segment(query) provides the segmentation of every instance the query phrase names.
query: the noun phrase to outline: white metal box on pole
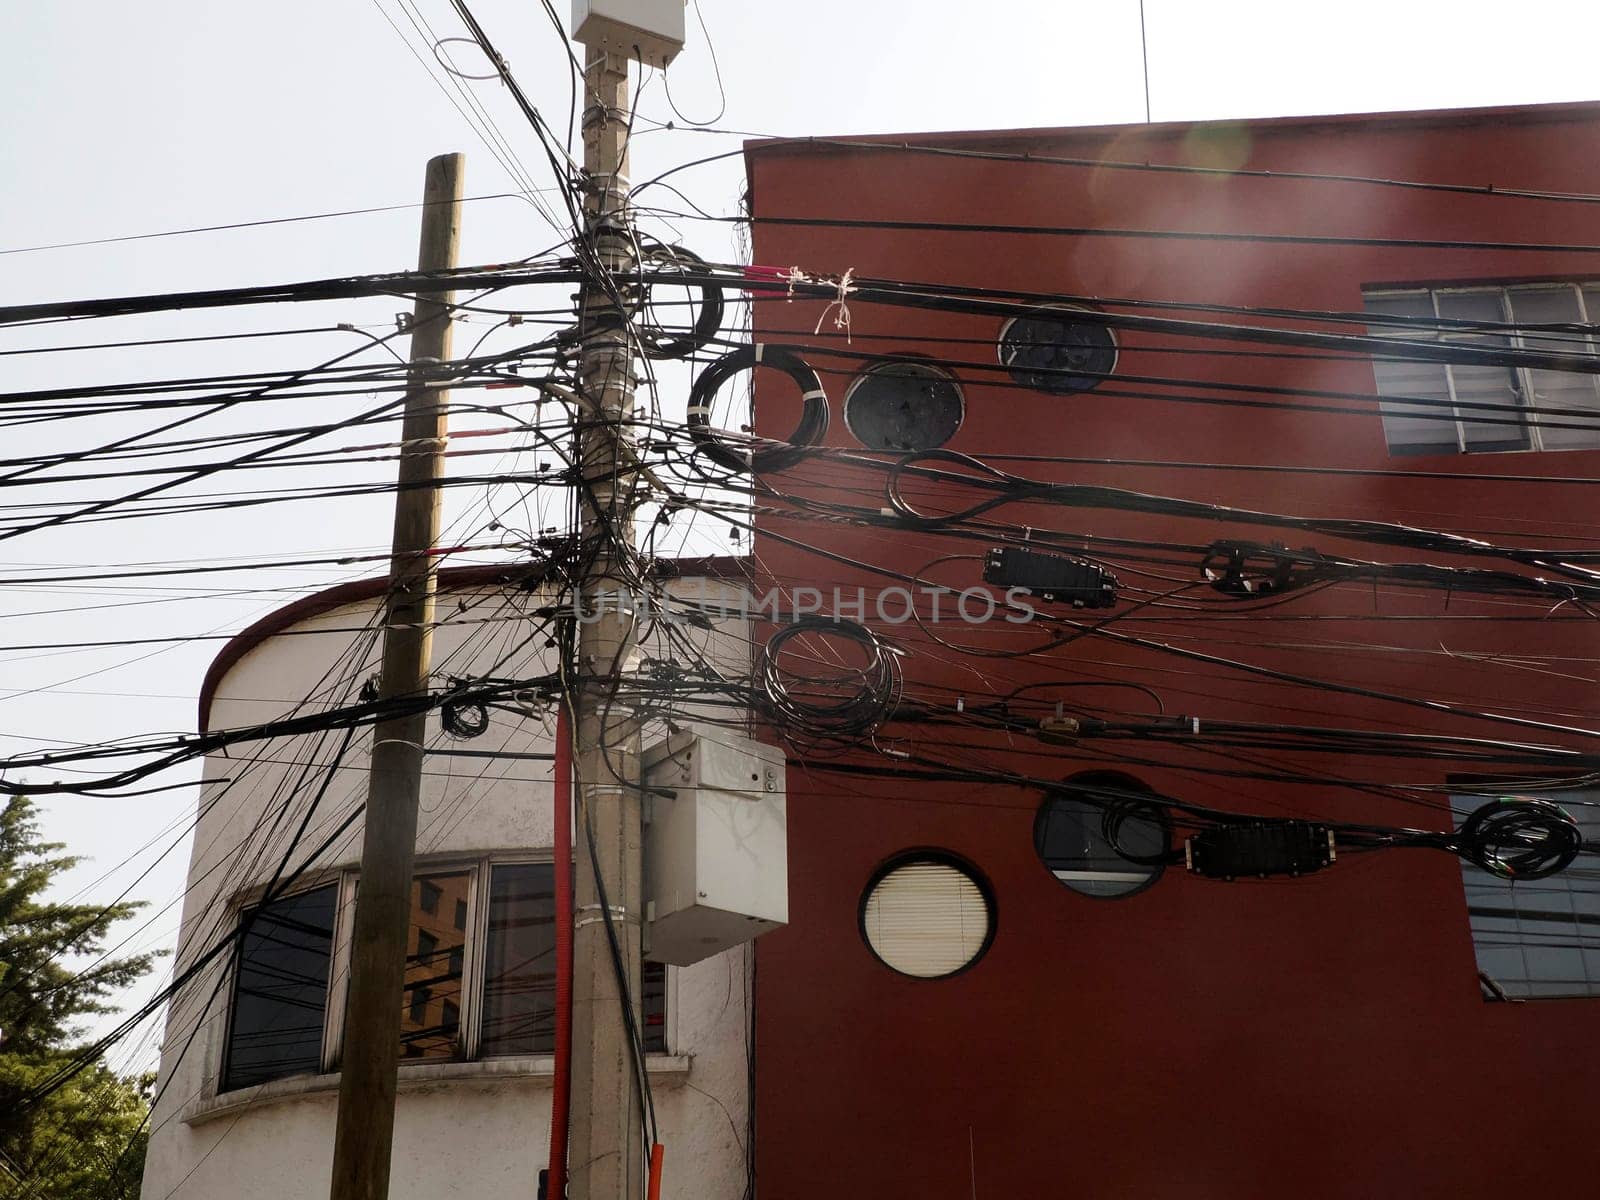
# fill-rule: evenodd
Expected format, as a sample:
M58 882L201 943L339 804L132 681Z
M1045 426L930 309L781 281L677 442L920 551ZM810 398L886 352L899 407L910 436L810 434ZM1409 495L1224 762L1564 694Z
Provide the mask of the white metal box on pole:
M685 40L685 0L573 0L572 13L573 39L577 42L631 59L637 55L645 65L665 68L683 48Z
M644 831L644 881L646 901L646 958L684 967L787 924L786 764L782 750L731 733L716 730L677 733L643 753L643 776L651 816Z

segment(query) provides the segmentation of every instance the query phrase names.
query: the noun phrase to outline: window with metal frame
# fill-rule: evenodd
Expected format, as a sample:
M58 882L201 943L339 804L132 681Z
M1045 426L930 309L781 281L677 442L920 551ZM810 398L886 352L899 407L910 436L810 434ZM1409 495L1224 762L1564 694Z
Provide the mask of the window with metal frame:
M553 868L549 862L495 864L491 866L486 926L479 1052L484 1056L550 1054L554 1049L555 941L555 913ZM646 1052L665 1053L665 965L645 962L641 990L642 1035Z
M401 1004L400 1057L409 1060L442 1060L551 1054L554 1043L554 894L551 862L493 858L420 864L413 883L411 924ZM241 921L246 923L234 969L218 1091L231 1091L286 1077L337 1071L357 873L347 869L336 879L265 904L241 908ZM641 983L641 1033L647 1053L666 1053L666 967L646 962Z
M1398 347L1394 358L1374 355L1374 370L1387 444L1392 455L1454 454L1519 450L1556 450L1600 447L1600 376L1576 372L1471 363L1443 363L1406 360ZM1562 282L1500 286L1366 291L1365 311L1375 316L1416 320L1421 324L1375 323L1367 330L1372 336L1488 348L1513 348L1582 355L1600 355L1600 341L1582 327L1600 323L1600 282ZM1469 323L1447 327L1433 324L1441 319Z
M446 1019L447 1008L459 1011L465 968L466 931L455 926L453 915L456 901L466 902L473 880L472 871L464 870L416 876L412 888L411 923L405 972L400 1052L403 1058L450 1059L460 1057L459 1023Z
M1512 999L1600 997L1600 871L1582 857L1569 868L1548 878L1519 881L1503 879L1463 860L1462 877L1477 966L1486 999ZM1587 842L1600 841L1600 789L1536 793L1563 806L1577 821ZM1452 814L1458 827L1486 798L1480 793L1451 797Z
M234 981L222 1071L223 1091L252 1086L281 1076L319 1071L322 1062L329 981L333 955L338 886L333 883L285 896L241 912L242 931L234 963Z

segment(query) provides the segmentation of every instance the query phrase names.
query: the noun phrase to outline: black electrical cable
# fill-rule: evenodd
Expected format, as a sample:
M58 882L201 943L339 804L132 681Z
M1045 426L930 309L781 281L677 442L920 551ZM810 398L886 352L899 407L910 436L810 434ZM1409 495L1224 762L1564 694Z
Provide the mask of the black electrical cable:
M1600 739L1600 731L1517 717L1507 714L1473 710L1459 705L1324 680L1181 647L1104 627L1104 622L1094 628L1068 619L1039 613L1035 619L1081 630L1089 629L1100 638L1167 655L1281 682L1381 701L1455 717L1576 736L1589 740ZM761 535L830 561L904 583L917 584L915 577L825 549L765 528ZM724 513L721 518L739 525ZM746 529L755 529L747 523L742 523Z
M909 453L887 467L886 492L891 506L912 528L933 529L1015 503L1046 503L1294 528L1348 539L1472 557L1497 557L1584 580L1600 580L1595 572L1572 567L1569 562L1600 558L1600 552L1574 552L1504 547L1461 536L1394 523L1348 519L1299 517L1152 495L1096 485L1056 483L1012 475L971 456L942 448ZM988 498L947 514L927 515L904 499L901 480L905 474L995 493ZM922 462L950 463L966 468L969 474L920 468Z
M892 715L904 684L897 651L863 624L833 617L805 616L779 627L762 646L754 667L755 693L760 710L778 726L788 740L811 751L852 745L868 738ZM832 639L852 646L864 661L855 666L839 658L818 674L800 674L783 655L790 642L805 637L827 644Z
M914 144L902 141L800 136L690 125L681 131L753 139L766 144L753 147L756 154L781 153L789 147L824 147L893 154L925 155L1041 166L1056 166L1105 171L1147 172L1231 178L1351 184L1476 196L1491 199L1510 199L1600 205L1600 195L1576 192L1560 192L1491 184L1475 185L1342 174L1122 160ZM694 160L667 173L751 153L751 147L742 148ZM636 187L635 194L659 183L659 176Z
M1085 368L1034 367L1031 375L1098 379L1117 385L1095 387L1091 402L1111 402L1129 399L1295 413L1317 412L1370 418L1386 405L1431 412L1476 428L1549 429L1595 433L1600 427L1593 409L1554 406L1530 409L1511 402L1467 400L1300 387L1287 384L1253 384L1175 376L1132 375L1126 371L1096 372ZM980 374L983 388L1037 397L1038 388L1011 378L1011 370L1003 364L934 356L857 351L828 344L797 342L781 344L784 348L803 357L844 359L868 363L916 363L953 372ZM1339 404L1239 399L1243 396L1275 396L1352 402ZM856 377L855 370L812 364L817 374ZM1125 385L1141 383L1168 390L1145 390ZM719 345L738 346L733 340L715 339ZM1194 394L1219 391L1226 396Z
M709 344L720 331L725 312L723 289L715 284L699 283L698 287L701 294L692 328L681 334L648 324L638 332L643 350L651 356L664 359L683 358ZM645 241L641 262L654 262L666 271L678 264L705 270L705 261L683 246L662 244L653 240Z
M789 143L893 154L923 155L1040 166L1055 166L1104 171L1190 175L1215 178L1245 178L1273 181L1335 183L1475 196L1490 199L1510 199L1600 205L1600 195L1522 188L1494 183L1478 185L1289 170L1211 166L1186 163L1141 162L1090 157L1075 157L1025 152L1009 152L845 138L795 138L739 131L741 136L773 139L780 151ZM704 129L696 131L714 133L731 131ZM757 147L758 154L769 148Z
M422 203L414 202L277 218L264 219L58 243L0 249L0 255L11 255L124 243L161 238L298 223L360 215L394 212L424 207ZM500 193L461 198L460 204L494 199L521 198L519 193Z
M430 710L441 705L446 698L460 707L525 693L551 682L547 676L467 690L460 689L357 703L260 724L168 738L142 744L128 743L11 756L0 761L0 770L59 767L64 764L157 755L154 759L92 780L21 783L0 779L0 794L21 795L84 794L121 788L181 763L231 746L326 730L373 724L389 717Z
M1342 235L1285 234L1092 226L1055 226L899 219L835 218L744 214L708 218L716 222L808 228L831 228L1006 236L1117 238L1205 243L1210 242L1329 247L1360 246L1366 247L1539 253L1600 254L1600 245L1589 243L1546 243L1486 240L1371 237Z
M828 397L814 369L785 348L756 344L729 352L704 369L692 384L687 410L688 433L708 459L733 470L761 472L782 470L804 459L804 448L819 444L828 431L830 415ZM803 407L799 424L785 445L764 444L738 451L727 445L727 436L712 429L712 404L719 389L738 373L760 366L770 367L787 375L800 390Z

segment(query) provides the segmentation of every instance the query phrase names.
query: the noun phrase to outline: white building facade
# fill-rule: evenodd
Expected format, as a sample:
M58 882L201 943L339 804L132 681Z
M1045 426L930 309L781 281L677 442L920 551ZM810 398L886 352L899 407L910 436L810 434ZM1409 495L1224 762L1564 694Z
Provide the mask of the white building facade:
M251 742L208 757L174 970L194 973L169 1005L143 1190L145 1199L325 1197L332 1163L340 1042L372 729L365 725ZM555 708L530 695L516 713L492 706L477 736L452 736L430 715L417 841L402 1030L391 1197L404 1200L468 1194L476 1200L530 1200L548 1156L553 1068L554 955L552 762ZM746 944L684 969L648 963L641 1004L647 1068L665 1161L663 1197L739 1200L747 1187L753 946ZM380 662L383 579L334 589L276 612L229 642L209 673L201 702L202 729L239 728L356 703ZM505 569L471 567L442 573L433 652L434 680L535 679L555 670L549 593ZM732 559L690 565L668 588L721 617L646 634L643 658L684 659L687 637L701 659L734 680L750 673L749 623L739 614L745 588Z

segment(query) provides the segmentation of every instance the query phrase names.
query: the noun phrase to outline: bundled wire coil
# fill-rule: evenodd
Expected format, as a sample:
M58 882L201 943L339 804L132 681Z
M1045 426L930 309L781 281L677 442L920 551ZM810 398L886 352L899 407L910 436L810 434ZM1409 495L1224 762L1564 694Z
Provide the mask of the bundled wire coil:
M489 719L486 705L478 701L446 699L440 703L440 721L442 729L451 737L460 740L472 739L482 735L488 729Z
M782 347L757 343L731 351L708 366L695 380L687 404L688 433L708 458L735 471L758 473L782 470L803 460L805 449L821 442L829 427L830 413L827 395L815 370L795 353ZM771 367L789 376L799 388L804 406L798 426L786 444L759 445L747 450L735 450L725 443L723 435L711 427L711 408L719 388L738 373L759 366Z
M659 359L681 359L706 345L720 332L725 312L724 291L713 283L686 284L686 288L698 286L701 296L693 327L686 333L670 332L645 320L639 323L638 332L642 348L648 357ZM642 262L666 269L677 268L702 275L709 269L702 258L681 246L665 244L642 238ZM647 292L657 284L646 284Z
M1183 853L1172 850L1170 821L1166 812L1157 803L1130 798L1110 798L1103 800L1102 835L1115 853L1128 862L1144 866L1159 866L1180 861ZM1153 852L1143 853L1132 850L1121 840L1121 834L1129 821L1142 822L1159 833L1161 847Z
M1506 880L1533 880L1547 877L1566 869L1583 849L1582 832L1573 817L1553 801L1532 797L1506 796L1490 802L1473 811L1463 825L1452 846L1459 855L1493 875Z
M898 652L862 624L823 615L800 619L775 631L763 648L755 667L757 698L765 712L792 743L814 749L848 747L868 740L892 714L900 697L903 681ZM860 666L847 665L837 655L831 663L821 662L817 673L803 673L783 663L780 658L795 639L808 634L842 640L855 646L865 657Z

